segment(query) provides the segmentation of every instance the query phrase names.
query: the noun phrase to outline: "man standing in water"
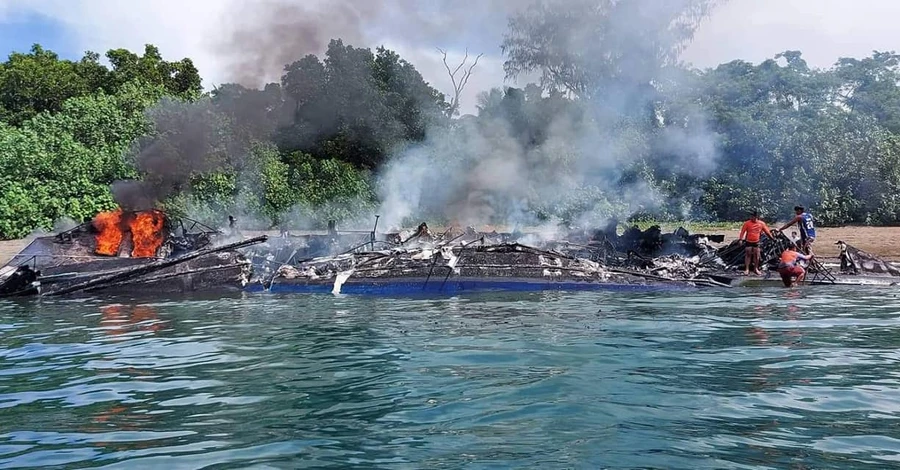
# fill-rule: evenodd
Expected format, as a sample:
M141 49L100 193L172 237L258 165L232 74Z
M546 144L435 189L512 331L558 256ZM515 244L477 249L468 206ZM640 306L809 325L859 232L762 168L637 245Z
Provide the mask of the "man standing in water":
M759 213L755 211L751 213L751 218L744 223L739 234L739 238L745 246L745 267L744 274L749 276L749 268L751 264L754 266L754 273L761 276L760 267L760 250L759 245L762 231L770 238L774 238L769 228L759 217Z
M783 283L785 287L792 287L795 282L802 282L805 277L805 269L799 264L800 260L808 261L812 259L814 255L806 255L799 253L794 245L790 245L781 255L778 267L778 272L781 276ZM796 281L793 280L796 276Z
M801 251L807 254L812 254L812 245L816 237L816 232L814 226L813 216L806 211L804 207L799 205L794 207L795 213L795 217L778 230L783 231L793 224L797 224L800 234L800 240L799 247Z

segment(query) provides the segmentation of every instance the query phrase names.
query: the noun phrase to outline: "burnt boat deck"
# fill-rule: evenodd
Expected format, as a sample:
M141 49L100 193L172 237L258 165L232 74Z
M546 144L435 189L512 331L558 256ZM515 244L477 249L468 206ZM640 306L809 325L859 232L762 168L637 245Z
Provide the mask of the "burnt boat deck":
M624 235L605 234L601 241L593 237L587 241L547 240L531 245L517 242L530 236L476 232L427 237L386 235L377 238L375 232L311 234L303 236L242 237L240 233L198 232L182 227L178 235L169 230L155 257L129 257L127 243L117 256L98 256L95 235L82 229L5 245L7 252L18 251L9 261L10 266L29 265L38 275L38 295L60 295L84 293L171 294L236 291L283 293L386 295L447 295L491 291L612 291L625 292L690 291L699 288L784 288L777 273L771 272L765 277L741 276L734 263L742 264L742 248L733 244L717 249L705 243L706 236L688 234L683 228L671 234L631 229ZM870 265L859 263L865 275L833 275L830 267L818 265L820 276L809 275L803 286L832 285L896 287L900 276L874 274ZM21 293L29 272L22 272L6 286L6 291ZM767 251L777 252L785 240L771 240Z
M263 236L229 242L226 238L214 243L207 232L193 233L185 231L174 237L169 230L159 235L152 250L137 252L138 243L116 245L111 253L100 254L98 237L83 224L73 229L59 234L22 241L23 247L5 264L0 277L0 298L30 295L52 296L90 292L115 293L180 293L200 291L241 290L247 285L253 270L251 262L238 249L266 241L267 237Z

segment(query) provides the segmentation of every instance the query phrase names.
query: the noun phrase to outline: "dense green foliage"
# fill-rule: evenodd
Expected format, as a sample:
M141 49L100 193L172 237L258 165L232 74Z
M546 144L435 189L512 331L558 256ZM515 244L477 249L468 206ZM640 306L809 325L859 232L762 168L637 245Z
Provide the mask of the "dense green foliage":
M591 223L585 214L614 215L625 212L656 219L741 220L753 208L770 217L784 216L798 202L810 207L821 224L896 224L900 218L900 55L878 52L863 59L841 59L828 70L810 69L798 51L788 51L759 64L735 61L707 70L685 70L672 59L711 2L683 0L664 22L644 23L647 31L633 31L638 37L676 35L672 42L661 41L652 61L628 61L633 48L615 40L591 42L596 61L554 52L555 46L539 39L570 21L594 22L580 14L557 18L528 11L513 20L505 46L510 74L543 71L542 84L483 92L476 116L448 119L445 97L425 82L415 68L390 50L355 48L335 39L322 57L308 56L286 65L280 81L256 90L229 83L202 94L199 74L189 59L166 62L155 47L147 46L142 57L122 49L107 52L108 68L91 52L78 61L67 61L36 45L28 54L14 53L0 67L0 238L20 237L66 218L80 221L124 201L111 187L120 180L137 180L153 188L156 204L218 224L229 214L262 227L300 223L317 225L371 214L378 204L378 178L396 155L425 155L428 169L411 167L410 180L426 196L417 201L419 214L452 220L445 207L484 199L493 209L484 220L503 221L526 211L533 219ZM547 50L529 55L533 44L545 44ZM504 163L520 158L514 171ZM397 187L407 184L402 170ZM519 179L501 177L513 171Z
M642 206L643 215L660 220L741 220L754 208L773 218L788 216L796 203L810 207L821 224L897 224L900 220L900 131L897 127L900 108L892 104L900 100L900 62L895 54L878 52L863 60L842 59L832 70L809 69L798 51L788 51L758 65L737 60L706 71L678 70L670 89L661 84L644 104L653 112L643 117L624 113L607 122L617 133L606 137L628 151L623 155L612 149L595 149L597 153L612 152L618 164L607 169L616 177L614 184L603 184L603 191L591 195L590 178L583 180L565 203L582 207L560 207L547 212L574 221L570 213L578 213L597 203L616 206L619 197L638 181L648 183L656 198ZM480 118L503 114L530 149L542 149L553 121L562 113L571 116L573 107L587 120L596 109L592 101L510 89L484 95ZM604 212L615 214L614 206Z
M892 224L900 221L898 194L900 187L900 153L897 118L900 108L890 105L900 99L900 71L896 55L877 52L862 61L843 59L831 70L811 70L797 51L788 51L758 65L738 61L722 65L700 75L697 100L708 111L711 126L721 137L721 155L716 172L699 186L704 189L703 208L718 219L734 220L753 207L787 213L795 201L813 207L820 221L829 224L863 223L870 224Z
M327 219L347 219L373 210L375 201L371 170L380 166L392 151L424 137L427 128L441 125L447 105L442 95L428 85L411 65L391 51L354 48L336 40L331 43L323 61L312 55L286 66L282 81L257 91L233 84L222 85L207 95L201 95L200 77L188 58L174 63L163 60L155 47L148 45L142 57L122 49L107 52L111 68L100 65L98 55L89 52L79 63L64 60L36 45L29 54L14 53L0 68L0 238L22 237L37 228L48 229L65 217L78 221L119 204L143 206L148 196L170 210L189 214L218 225L231 213L247 224L265 228L287 222L323 225ZM142 180L141 198L133 198L134 187L113 185L120 180Z
M582 163L596 157L590 153L611 154L618 164L603 168L616 177L615 184L602 184L602 194L579 198L582 206L587 198L608 205L630 189L644 187L656 200L631 206L650 218L738 220L755 208L772 217L791 213L790 208L797 203L810 207L821 224L892 224L900 222L898 147L900 132L900 57L892 52L877 52L865 59L842 58L829 70L810 69L798 51L787 51L757 65L738 60L704 71L686 69L674 60L708 10L718 2L711 0L676 0L663 7L651 0L634 0L618 2L577 1L566 9L556 0L535 4L513 17L502 47L508 56L504 66L509 77L529 72L542 72L541 86L547 91L562 90L577 97L574 101L589 119L607 131L597 133L605 143L598 149L580 149ZM534 119L546 119L552 108L530 112ZM548 101L529 93L532 108ZM579 193L590 187L591 177L581 180Z
M122 158L133 140L147 132L149 127L143 116L143 109L153 104L163 92L159 87L133 83L121 86L118 95L108 95L101 91L91 95L71 98L65 101L57 113L42 112L17 128L0 122L0 237L9 238L24 236L36 228L50 229L56 221L64 217L80 220L115 206L109 188L112 181L135 176L134 171Z

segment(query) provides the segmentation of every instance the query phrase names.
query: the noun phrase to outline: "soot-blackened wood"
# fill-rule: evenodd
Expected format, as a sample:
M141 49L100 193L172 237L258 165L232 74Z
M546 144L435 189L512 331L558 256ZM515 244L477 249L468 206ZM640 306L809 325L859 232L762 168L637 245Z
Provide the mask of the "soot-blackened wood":
M210 254L248 246L267 241L268 237L265 235L225 245L219 247L206 249L183 255L177 258L156 261L127 270L95 278L53 291L44 293L44 295L51 296L68 294L88 289L105 284L111 284L116 283L189 261L196 258Z

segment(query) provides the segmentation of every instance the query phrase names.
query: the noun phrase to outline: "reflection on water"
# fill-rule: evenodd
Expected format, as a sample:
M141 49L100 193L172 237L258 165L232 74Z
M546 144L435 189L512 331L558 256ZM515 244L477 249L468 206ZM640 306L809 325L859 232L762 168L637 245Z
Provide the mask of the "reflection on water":
M160 321L154 308L149 305L134 305L113 304L100 307L101 313L100 326L106 330L109 335L118 335L138 330L155 332L164 327L164 322Z
M575 293L484 294L442 299L248 295L225 299L59 299L0 303L0 468L59 466L129 468L293 468L297 467L428 468L887 468L900 465L900 362L900 301L892 290L807 289L737 290L671 294Z

